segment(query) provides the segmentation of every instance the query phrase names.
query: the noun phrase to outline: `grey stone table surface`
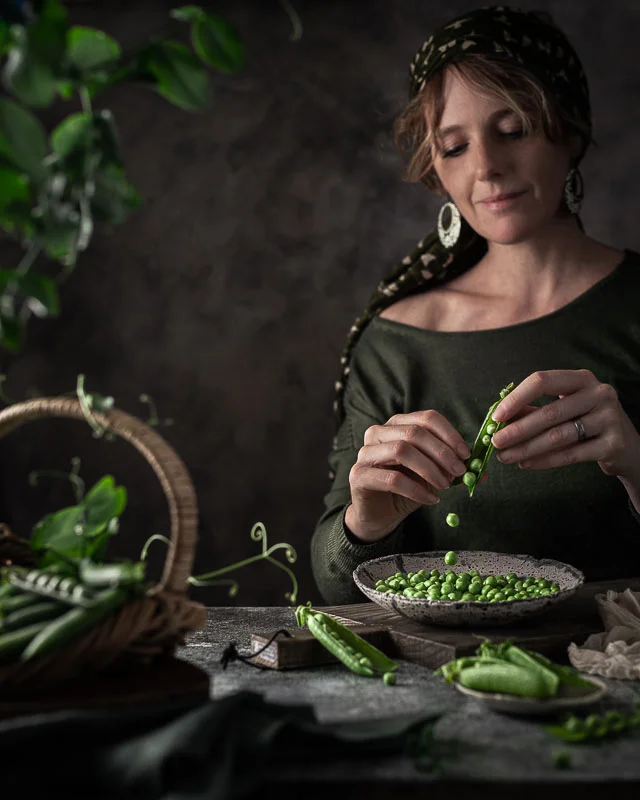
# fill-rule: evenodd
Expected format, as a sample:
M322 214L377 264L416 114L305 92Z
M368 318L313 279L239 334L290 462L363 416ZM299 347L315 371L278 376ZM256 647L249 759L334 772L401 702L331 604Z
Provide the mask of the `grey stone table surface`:
M412 717L439 715L433 734L437 742L456 742L456 756L442 762L438 779L479 782L604 784L614 780L620 788L626 782L640 787L640 737L627 737L591 744L567 745L549 734L542 727L551 721L500 714L489 709L480 701L463 696L455 687L445 684L428 668L403 661L399 662L396 685L387 687L378 679L363 678L350 672L341 664L283 671L260 670L238 661L232 662L223 670L220 661L224 648L233 640L242 654L248 655L252 632L273 635L279 628L296 628L292 609L283 607L209 607L206 628L192 633L175 655L204 669L211 678L211 697L217 699L244 689L260 693L266 700L286 704L308 704L313 706L317 720L322 723L365 723L372 720L406 715ZM377 758L375 763L335 764L325 765L311 776L306 768L303 775L290 768L276 778L285 782L301 779L328 782L345 778L345 769L350 780L364 779L396 782L434 782L434 775L417 771L407 757ZM589 710L596 713L611 709L628 710L640 696L640 682L607 680L608 695ZM570 752L571 769L554 768L553 757L558 750Z

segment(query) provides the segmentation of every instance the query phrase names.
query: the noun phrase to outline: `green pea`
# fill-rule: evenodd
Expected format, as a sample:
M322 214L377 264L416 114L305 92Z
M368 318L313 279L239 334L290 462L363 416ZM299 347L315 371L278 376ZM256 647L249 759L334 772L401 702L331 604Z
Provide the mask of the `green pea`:
M572 715L565 722L564 726L567 731L571 733L583 733L585 729L584 723L580 718Z
M474 472L466 471L462 477L462 480L465 485L470 488L474 486L476 482L477 478Z
M440 571L437 569L435 568L430 571L431 576L436 577L440 576Z
M469 464L469 470L474 473L479 473L482 468L482 459L474 458Z
M492 575L485 577L484 583L486 586L495 587L497 584L496 577Z
M555 768L562 769L567 769L571 767L571 757L569 752L565 751L559 751L554 754L553 759L553 763Z
M489 446L491 443L491 436L487 434L484 434L482 438L482 442L485 446Z
M447 565L454 565L458 562L458 557L456 553L452 551L450 551L445 554L444 560Z
M383 683L388 686L396 685L396 677L395 673L391 672L387 672L383 674Z
M457 514L453 513L449 513L446 517L446 523L451 527L457 527L459 524L459 518Z

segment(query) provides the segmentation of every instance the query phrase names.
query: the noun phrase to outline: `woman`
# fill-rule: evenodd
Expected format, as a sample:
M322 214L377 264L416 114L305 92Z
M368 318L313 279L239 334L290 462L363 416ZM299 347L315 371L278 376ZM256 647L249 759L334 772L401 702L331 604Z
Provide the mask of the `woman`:
M395 128L400 148L411 154L406 176L447 197L435 230L378 286L369 306L351 329L342 358L342 373L334 406L339 426L330 458L332 486L312 540L312 566L318 587L328 603L360 602L363 598L352 579L352 570L364 560L398 552L462 549L523 553L566 561L583 570L588 580L640 575L640 377L640 254L602 244L586 234L578 215L583 190L578 166L592 139L588 88L578 56L549 17L500 6L474 10L441 27L425 42L411 65L411 101ZM508 424L492 438L497 452L487 475L471 499L464 484L446 491L464 469L463 460L490 405L509 382L517 384L493 415ZM457 529L445 524L450 511L461 517Z

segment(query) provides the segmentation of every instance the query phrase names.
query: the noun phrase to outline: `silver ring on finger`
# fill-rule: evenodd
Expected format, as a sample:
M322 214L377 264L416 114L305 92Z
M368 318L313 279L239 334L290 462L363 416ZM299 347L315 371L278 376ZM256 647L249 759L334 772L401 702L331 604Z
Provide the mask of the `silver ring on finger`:
M588 438L581 420L577 418L573 420L574 425L575 425L578 436L578 442L582 442Z

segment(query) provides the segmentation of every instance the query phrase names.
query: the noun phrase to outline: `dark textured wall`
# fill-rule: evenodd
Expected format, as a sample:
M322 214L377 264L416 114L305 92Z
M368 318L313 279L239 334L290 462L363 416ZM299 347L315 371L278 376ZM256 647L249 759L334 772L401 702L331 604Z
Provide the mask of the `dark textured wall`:
M145 206L114 232L99 232L63 291L61 319L32 323L26 348L18 356L1 356L8 394L20 399L32 391L47 395L73 390L77 373L86 373L89 390L113 394L119 407L145 417L138 395L145 391L156 399L162 417L174 417L175 425L162 431L188 465L199 496L201 523L195 570L200 573L258 553L248 533L258 519L266 524L270 544L286 540L297 548L301 600L320 600L309 569L309 541L328 487L326 458L333 434L332 395L343 338L380 277L434 225L440 199L401 181L401 163L391 142L391 123L405 100L407 64L435 23L484 3L401 0L293 0L304 27L301 41L290 41L291 25L279 1L214 3L240 28L248 49L248 68L235 78L214 74L215 100L212 110L200 115L184 113L142 88L117 89L100 102L115 113L131 178L146 198ZM614 246L640 249L636 179L639 173L640 65L637 58L640 6L634 1L536 2L518 7L547 9L569 34L582 59L590 82L598 149L590 151L582 167L587 191L583 219L588 233ZM30 469L66 469L73 455L80 455L88 483L109 470L129 491L129 504L111 552L134 558L149 534L168 531L164 496L149 467L128 445L92 440L88 427L69 421L40 421L8 435L1 444L1 516L24 535L43 514L73 500L63 483L27 486ZM105 29L128 46L160 27L173 3L152 2L77 5L72 10L73 20ZM234 602L222 589L199 589L193 593L208 604L279 605L288 586L286 575L266 563L238 572L242 590ZM160 543L150 561L156 572L163 557Z

